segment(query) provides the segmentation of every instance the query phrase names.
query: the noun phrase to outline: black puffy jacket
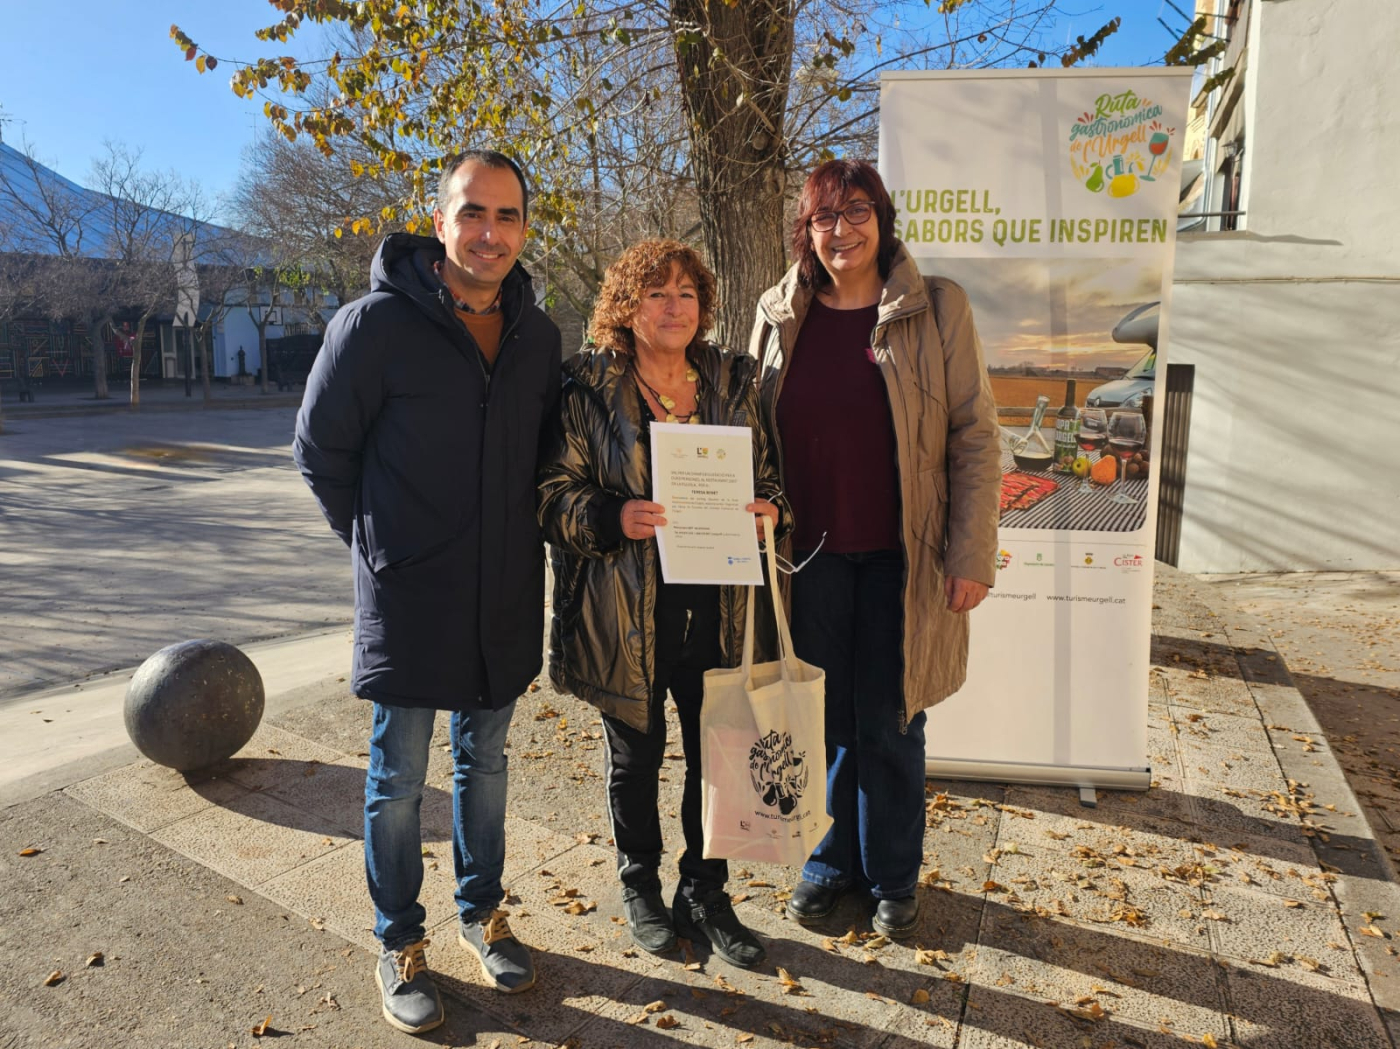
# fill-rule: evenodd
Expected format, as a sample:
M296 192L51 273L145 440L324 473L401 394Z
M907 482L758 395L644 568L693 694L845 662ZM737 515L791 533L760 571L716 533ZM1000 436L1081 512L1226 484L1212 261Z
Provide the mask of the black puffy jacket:
M643 442L640 402L626 355L595 349L568 360L558 422L548 442L540 474L540 520L551 549L554 583L549 670L553 684L644 732L648 727L654 664L654 606L661 577L656 541L623 539L617 547L606 543L596 524L604 513L616 513L622 500L651 497L650 465ZM700 343L687 354L704 379L698 410L700 423L752 428L755 497L774 503L780 511L779 535L791 530L790 508L781 492L773 449L762 422L756 378L757 359ZM725 667L741 663L748 586L720 587L720 647ZM771 649L771 616L758 615L756 658L763 660Z
M503 284L504 325L500 352L489 374L478 348L452 310L450 298L431 270L445 250L435 238L397 234L386 239L374 260L370 294L340 309L328 327L297 421L294 458L332 528L353 550L355 596L354 692L363 697L394 705L455 710L502 707L521 694L541 667L545 559L536 516L536 469L542 429L556 410L560 381L560 334L534 302L530 276L517 264Z

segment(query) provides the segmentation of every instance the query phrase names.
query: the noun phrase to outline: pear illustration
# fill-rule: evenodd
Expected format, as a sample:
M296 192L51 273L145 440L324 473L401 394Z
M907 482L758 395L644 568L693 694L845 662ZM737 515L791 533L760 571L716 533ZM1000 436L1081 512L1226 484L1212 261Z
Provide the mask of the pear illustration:
M1105 183L1104 174L1102 165L1098 163L1093 163L1093 171L1085 183L1086 188L1095 193L1102 191Z

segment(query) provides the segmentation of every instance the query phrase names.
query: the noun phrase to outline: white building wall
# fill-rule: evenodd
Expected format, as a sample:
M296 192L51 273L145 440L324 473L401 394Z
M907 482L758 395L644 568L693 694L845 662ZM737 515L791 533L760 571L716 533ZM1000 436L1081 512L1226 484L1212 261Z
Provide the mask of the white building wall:
M1191 572L1400 568L1400 205L1387 187L1400 170L1400 82L1393 57L1400 53L1400 4L1392 0L1252 0L1246 93L1246 161L1242 203L1244 230L1182 236L1177 247L1168 360L1196 366L1179 567Z
M213 374L224 377L238 375L237 353L241 347L245 353L245 368L248 375L256 374L260 365L259 347L257 328L245 307L238 304L229 310L223 321L220 332L215 341L214 353L215 361ZM267 339L281 337L283 330L281 326L269 324L266 330Z

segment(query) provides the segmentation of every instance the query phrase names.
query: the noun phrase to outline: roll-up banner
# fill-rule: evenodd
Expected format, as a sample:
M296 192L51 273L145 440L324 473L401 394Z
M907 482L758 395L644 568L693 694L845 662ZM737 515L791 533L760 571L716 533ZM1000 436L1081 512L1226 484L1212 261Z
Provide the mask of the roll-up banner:
M881 84L879 164L897 211L897 232L924 271L958 281L970 298L998 407L1003 465L996 585L973 617L968 677L964 688L928 712L927 773L935 776L1142 790L1150 784L1146 736L1156 498L1163 398L1155 395L1165 371L1164 357L1190 70L1154 69L886 73Z

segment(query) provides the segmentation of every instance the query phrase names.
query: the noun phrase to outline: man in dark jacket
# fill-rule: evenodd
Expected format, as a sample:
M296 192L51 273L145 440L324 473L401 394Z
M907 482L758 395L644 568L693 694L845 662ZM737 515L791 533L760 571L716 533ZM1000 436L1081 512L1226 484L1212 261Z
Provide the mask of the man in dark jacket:
M525 991L535 980L529 951L511 935L501 904L507 764L503 746L516 699L541 669L545 559L536 517L535 469L541 429L556 407L560 381L560 332L535 304L530 278L516 260L525 242L528 192L521 170L503 154L474 150L445 159L434 217L436 239L396 233L385 240L373 263L370 294L342 308L328 327L297 422L295 459L334 532L352 549L355 593L354 692L374 703L365 804L366 869L381 952L376 972L389 1024L415 1034L443 1023L442 1003L426 969L419 813L436 710L450 710L454 763L454 852L460 943L476 955L488 979L502 992Z

